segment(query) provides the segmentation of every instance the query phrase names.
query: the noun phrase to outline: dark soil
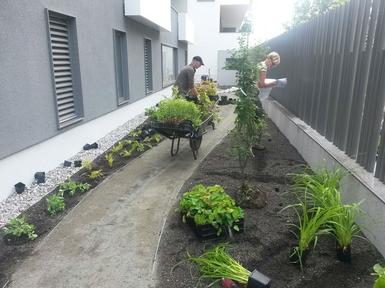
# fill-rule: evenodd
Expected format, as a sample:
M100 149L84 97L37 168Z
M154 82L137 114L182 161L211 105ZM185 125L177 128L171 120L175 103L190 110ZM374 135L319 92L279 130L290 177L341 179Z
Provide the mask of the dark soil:
M296 238L289 230L288 226L289 220L293 215L289 210L279 211L288 204L295 203L295 199L289 191L289 180L286 174L303 171L305 162L273 124L268 122L268 134L262 143L267 149L255 151L255 158L248 164L247 171L250 186L266 196L267 205L259 209L245 205L245 232L235 235L234 240L212 240L204 242L198 240L188 225L182 223L179 213L175 211L178 206L177 202L169 214L159 248L158 259L157 288L176 288L205 287L209 282L202 279L198 285L199 273L195 266L186 261L187 257L187 251L191 255L198 256L207 248L222 241L231 242L230 253L252 272L255 268L272 279L272 287L300 287L317 288L324 287L331 288L335 287L364 288L373 286L374 277L370 275L373 265L379 262L383 263L384 259L369 242L357 238L353 241L352 252L352 260L350 264L341 262L336 259L335 240L325 236L319 240L318 247L308 255L303 273L296 265L289 263L289 254L290 248L296 246ZM226 152L230 144L228 136L206 158L181 190L181 194L200 182L206 185L221 184L227 192L236 199L241 199L240 188L242 183L236 159L229 157ZM218 287L217 283L210 287Z
M116 171L122 168L135 158L140 156L144 151L140 152L137 151L133 152L130 158L124 158L117 154L114 154L114 161L111 169L108 165L104 155L110 151L106 151L95 159L93 163L94 170L102 170L103 176L93 180L88 177L89 172L83 168L69 178L77 182L88 183L91 185L91 189L84 193L77 193L72 197L64 193L65 203L65 210L59 214L51 216L47 212L46 198L50 195L57 193L59 189L58 187L48 194L22 214L26 216L28 223L35 225L35 231L38 236L34 241L29 241L24 236L20 239L6 237L0 233L0 287L3 287L8 281L10 277L20 263L31 254L33 250L49 231L51 231L71 209L79 203L86 193L92 193L91 190L99 184L110 175ZM138 140L139 141L143 140L141 136L135 137L126 136L122 139ZM153 146L157 145L157 142L151 142ZM129 145L124 148L130 149ZM150 148L146 146L145 151Z

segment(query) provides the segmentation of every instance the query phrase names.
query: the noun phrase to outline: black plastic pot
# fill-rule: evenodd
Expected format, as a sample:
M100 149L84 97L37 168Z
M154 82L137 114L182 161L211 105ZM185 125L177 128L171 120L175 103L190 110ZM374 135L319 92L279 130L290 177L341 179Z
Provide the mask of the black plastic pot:
M38 183L36 184L45 183L45 172L36 172L34 175L34 177L37 182Z
M256 270L254 270L249 277L247 285L247 288L266 288L271 287L271 279L260 272Z
M218 236L216 228L215 227L209 224L201 225L197 225L194 220L193 218L187 217L186 216L186 221L187 223L194 232L197 237L201 240L205 240L216 239L222 238L226 236L229 236L227 232L228 229L226 227L222 227L222 231ZM242 218L240 221L235 224L239 226L239 231L235 231L234 229L231 229L231 233L235 234L240 233L244 231L244 221Z
M16 193L20 194L24 192L25 190L25 184L21 182L18 182L18 183L14 185Z
M336 245L336 255L338 260L342 262L349 263L351 262L351 247L350 245L346 247L341 247L337 242Z
M73 162L69 161L65 160L63 164L63 167L71 167L72 163Z
M98 148L98 144L95 142L91 144L88 144L88 143L83 146L83 150L97 149Z
M82 160L75 160L74 163L74 167L81 167L82 165Z

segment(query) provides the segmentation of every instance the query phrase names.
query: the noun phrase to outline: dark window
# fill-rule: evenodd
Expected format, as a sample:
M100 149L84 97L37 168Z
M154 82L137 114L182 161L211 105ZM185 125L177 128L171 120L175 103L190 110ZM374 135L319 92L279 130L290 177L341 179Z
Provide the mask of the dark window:
M151 93L153 90L152 70L152 49L151 40L149 39L144 39L144 55L145 75L145 91L146 95Z
M127 42L126 33L118 30L113 30L114 36L115 72L117 90L118 104L126 103L129 99L128 73L127 54Z
M80 73L78 63L78 58L75 18L47 10L48 14L49 35L51 52L51 59L55 93L58 122L58 127L62 128L77 122L83 116L81 91L80 86Z

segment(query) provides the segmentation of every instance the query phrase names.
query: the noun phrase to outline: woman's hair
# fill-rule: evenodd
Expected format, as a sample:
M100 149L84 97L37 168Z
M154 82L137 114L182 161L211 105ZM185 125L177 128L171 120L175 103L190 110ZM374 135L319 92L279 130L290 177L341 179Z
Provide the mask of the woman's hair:
M267 56L267 58L271 60L274 65L278 65L280 62L280 55L276 52L270 52Z

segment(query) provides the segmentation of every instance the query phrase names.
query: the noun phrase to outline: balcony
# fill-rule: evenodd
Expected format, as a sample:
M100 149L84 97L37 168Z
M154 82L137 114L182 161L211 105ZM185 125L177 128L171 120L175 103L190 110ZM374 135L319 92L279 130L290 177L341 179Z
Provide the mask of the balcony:
M223 33L239 33L247 11L249 9L249 5L247 4L239 4L235 5L221 5L220 8L220 32Z
M187 14L185 13L178 13L178 40L187 42L191 44L194 42L194 26L191 20Z
M160 0L156 1L148 0L124 0L124 15L136 21L159 31L171 32L171 0Z

